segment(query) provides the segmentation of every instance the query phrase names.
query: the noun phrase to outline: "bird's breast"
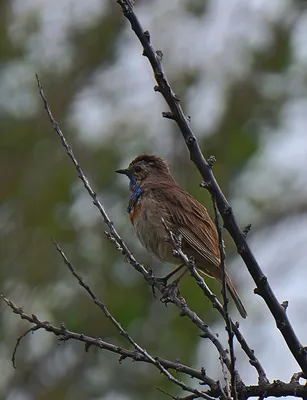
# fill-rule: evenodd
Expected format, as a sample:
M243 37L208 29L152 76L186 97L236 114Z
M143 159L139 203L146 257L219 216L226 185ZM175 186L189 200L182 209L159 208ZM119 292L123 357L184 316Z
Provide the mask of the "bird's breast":
M157 257L161 262L169 262L173 264L177 264L179 260L173 256L173 248L169 240L168 241L169 234L166 230L162 220L163 218L167 223L169 219L168 214L161 204L158 203L154 200L149 198L145 199L143 197L137 205L130 211L129 218L133 225L136 231L136 233L143 247L151 254Z

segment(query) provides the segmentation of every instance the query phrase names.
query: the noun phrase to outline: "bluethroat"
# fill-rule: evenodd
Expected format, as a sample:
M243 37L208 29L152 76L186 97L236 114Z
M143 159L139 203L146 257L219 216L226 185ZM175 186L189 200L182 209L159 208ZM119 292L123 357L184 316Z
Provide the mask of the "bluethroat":
M172 176L167 164L163 159L153 155L143 154L132 161L127 169L116 170L117 173L125 174L130 179L130 196L127 211L141 243L146 250L161 261L176 265L175 272L182 267L182 262L173 254L173 246L169 238L169 233L166 227L176 236L181 237L181 248L188 257L193 257L197 269L209 276L221 281L220 257L218 235L216 228L208 213L206 208L193 197L179 186ZM241 316L246 319L247 313L229 276L226 271L226 280L227 288Z

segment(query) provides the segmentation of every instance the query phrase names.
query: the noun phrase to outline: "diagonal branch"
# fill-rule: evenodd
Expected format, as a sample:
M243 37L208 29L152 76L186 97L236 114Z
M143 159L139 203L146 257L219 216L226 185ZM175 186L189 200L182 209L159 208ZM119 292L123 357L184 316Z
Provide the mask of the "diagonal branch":
M232 328L232 322L228 310L228 306L229 300L227 296L226 273L225 259L226 257L224 249L222 228L221 227L219 219L219 214L217 208L216 202L214 197L212 197L214 209L215 217L215 222L218 234L219 241L220 263L220 267L222 274L222 289L223 303L224 317L226 324L226 328L228 335L228 340L229 348L231 363L231 389L232 395L234 400L238 400L237 390L236 386L237 382L237 373L235 362L236 360L234 350L234 344L233 340L234 334Z
M171 111L163 115L166 117L172 119L176 122L184 139L189 151L191 159L195 164L207 185L210 192L216 199L217 206L224 222L224 227L228 230L234 241L240 254L257 286L256 293L263 298L271 312L276 322L277 327L283 336L291 352L307 378L307 350L300 342L293 329L287 316L285 308L281 306L268 282L267 278L264 274L249 247L246 241L245 237L236 220L229 204L218 184L208 163L205 159L202 153L197 140L192 130L188 119L185 115L180 105L180 101L171 88L162 67L161 60L161 56L157 54L150 41L150 35L148 31L144 31L134 12L131 2L126 0L116 0L122 10L123 14L129 21L133 30L143 46L143 55L147 57L152 67L157 84L154 89L162 94L168 105Z

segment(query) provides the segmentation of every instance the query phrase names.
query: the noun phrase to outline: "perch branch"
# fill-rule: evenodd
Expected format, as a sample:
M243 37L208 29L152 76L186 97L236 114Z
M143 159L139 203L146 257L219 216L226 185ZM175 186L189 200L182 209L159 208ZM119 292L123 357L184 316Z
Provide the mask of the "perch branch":
M232 328L231 319L228 310L228 306L229 300L227 296L226 274L225 265L225 261L226 257L224 249L222 228L221 227L219 219L219 215L215 199L216 198L212 197L214 209L215 217L215 222L218 234L219 241L220 263L220 267L222 275L222 291L223 303L224 317L226 324L226 328L228 335L228 339L229 349L231 364L231 388L232 396L234 400L238 400L237 389L236 390L237 379L238 371L237 373L235 362L236 360L234 350L234 344L233 340L234 334Z

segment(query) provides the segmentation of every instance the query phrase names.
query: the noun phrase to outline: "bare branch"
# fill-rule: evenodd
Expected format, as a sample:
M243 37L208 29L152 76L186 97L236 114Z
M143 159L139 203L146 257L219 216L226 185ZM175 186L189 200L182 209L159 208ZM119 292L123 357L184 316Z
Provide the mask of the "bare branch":
M195 394L200 398L211 399L211 397L205 393L196 389L191 388L172 376L167 370L172 369L177 372L181 372L199 380L204 384L208 385L213 393L217 394L219 390L216 382L203 373L203 371L198 371L179 362L178 361L174 362L157 357L152 357L143 349L139 345L134 346L136 351L127 350L120 346L116 346L99 338L89 336L67 330L63 323L59 328L46 321L40 321L35 314L30 315L24 312L22 308L19 307L2 295L1 296L6 304L12 309L14 313L19 315L21 319L27 320L29 322L34 325L21 336L23 337L31 331L35 331L41 329L51 332L62 340L66 341L71 339L85 343L87 347L93 346L116 353L121 356L120 361L126 358L130 358L135 361L139 361L149 363L154 365L173 382L181 387L185 390ZM16 353L17 344L14 349L14 356Z
M271 396L275 397L294 396L300 398L307 399L307 385L301 385L297 383L287 383L277 380L272 383L261 386L247 386L244 394L244 398L247 399L247 398L257 396L262 398Z
M250 249L229 205L216 180L209 165L205 159L202 153L197 140L192 130L188 119L185 115L180 105L180 101L173 91L169 83L163 70L161 61L156 54L155 50L150 41L150 36L148 31L144 31L133 10L129 1L125 0L116 0L122 10L123 14L129 21L133 30L143 46L143 53L148 59L152 67L157 84L154 89L161 93L169 106L171 113L181 132L190 153L190 158L195 164L206 183L208 183L207 188L210 192L215 197L219 211L224 221L224 226L229 232L237 246L238 251L246 265L257 286L257 293L263 298L271 312L281 333L294 357L307 378L307 351L300 342L294 331L286 314L285 309L281 306L268 282L267 278L264 274Z
M32 333L40 328L37 327L31 327L26 331L19 337L18 338L15 346L13 350L12 359L12 363L14 368L17 369L16 362L16 356L17 350L20 344L22 339L25 337L31 332L33 332Z
M231 319L228 310L228 306L229 300L227 296L227 292L225 262L226 257L224 249L222 229L219 220L219 215L215 199L213 196L212 199L214 208L215 218L215 222L217 229L219 241L220 263L220 267L222 274L222 288L221 292L223 297L223 301L224 317L226 324L226 328L228 335L229 350L230 354L231 364L231 389L232 395L234 400L238 400L237 389L236 390L237 377L238 373L236 369L235 362L236 360L234 350L234 345L233 340L234 334L232 328Z

